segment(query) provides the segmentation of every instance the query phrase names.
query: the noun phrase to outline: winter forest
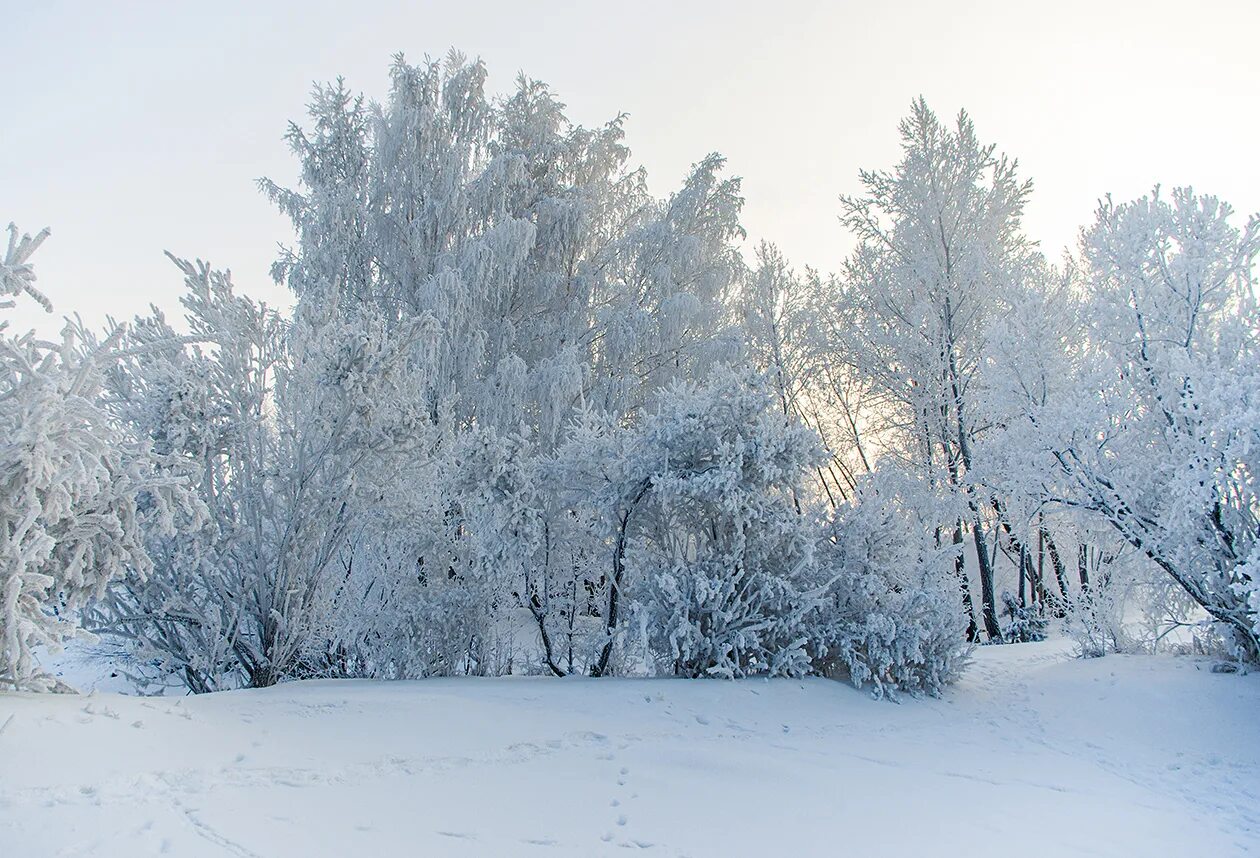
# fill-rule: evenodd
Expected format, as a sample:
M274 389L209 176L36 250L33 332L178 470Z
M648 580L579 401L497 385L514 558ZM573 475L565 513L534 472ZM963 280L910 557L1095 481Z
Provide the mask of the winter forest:
M485 65L453 51L440 61L393 59L387 99L375 103L341 80L318 86L285 137L302 177L292 188L263 177L258 190L291 221L296 239L279 250L271 274L294 298L291 312L262 304L217 261L169 256L182 310L87 326L37 272L56 231L10 226L0 273L6 308L31 301L68 318L55 342L5 326L0 336L0 524L0 687L15 691L72 691L46 664L65 646L104 641L135 693L175 698L307 680L401 680L473 676L708 678L703 688L744 688L722 680L819 677L853 685L875 720L951 690L983 651L1054 638L1101 665L1140 653L1199 658L1204 670L1243 675L1260 664L1260 318L1254 277L1260 222L1200 188L1155 186L1137 200L1102 197L1074 247L1057 259L1022 224L1036 187L1014 156L986 142L984 117L938 115L922 98L905 105L896 162L852 166L862 192L836 198L837 227L856 242L841 270L826 273L744 238L741 181L721 155L698 152L689 176L666 195L649 192L625 115L588 128L569 120L562 94L523 73L508 91L491 91ZM549 682L564 694L597 686Z
M388 103L371 105L340 82L320 87L287 138L302 169L301 187L259 186L292 219L299 239L272 268L297 298L291 317L253 301L211 264L171 258L185 282L183 327L155 313L98 333L69 324L59 344L5 331L3 641L0 676L13 687L48 688L34 651L85 630L131 642L140 679L206 692L311 677L415 677L464 674L841 675L882 692L937 692L961 671L969 643L1037 640L1061 620L1089 655L1156 647L1176 628L1178 645L1253 664L1260 654L1260 459L1260 322L1252 279L1260 222L1190 188L1158 189L1135 201L1103 200L1072 257L1048 261L1020 226L1031 185L1013 158L984 143L967 114L947 121L917 100L900 126L901 162L861 173L864 195L840 200L840 218L861 244L837 275L796 268L768 243L741 255L740 184L711 153L667 199L648 195L617 116L598 129L573 126L547 85L523 76L504 97L485 92L485 68L454 53L441 62L393 63ZM53 307L56 286L37 290L32 257L44 239L11 229L2 275L5 294Z

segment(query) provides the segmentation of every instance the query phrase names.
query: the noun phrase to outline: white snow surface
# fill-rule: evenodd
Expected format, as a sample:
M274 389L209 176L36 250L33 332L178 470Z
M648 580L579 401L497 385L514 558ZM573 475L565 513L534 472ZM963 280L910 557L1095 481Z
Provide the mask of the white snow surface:
M318 681L196 697L0 694L0 853L9 858L48 856L603 856L639 849L662 856L1212 855L1260 854L1260 676L1213 675L1204 661L1131 655L1076 661L1065 642L980 648L963 680L942 699L882 702L839 682L825 680L447 679L410 682Z

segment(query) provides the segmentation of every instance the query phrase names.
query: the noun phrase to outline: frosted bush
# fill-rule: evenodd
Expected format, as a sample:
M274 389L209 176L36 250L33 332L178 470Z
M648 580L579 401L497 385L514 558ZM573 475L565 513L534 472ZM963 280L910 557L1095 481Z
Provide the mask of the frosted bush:
M961 673L969 650L964 637L966 623L958 582L953 572L956 547L938 547L913 504L914 483L878 477L868 482L858 500L835 520L820 555L820 573L830 580L811 647L816 669L829 675L846 676L860 689L870 683L876 696L894 696L898 691L936 696Z

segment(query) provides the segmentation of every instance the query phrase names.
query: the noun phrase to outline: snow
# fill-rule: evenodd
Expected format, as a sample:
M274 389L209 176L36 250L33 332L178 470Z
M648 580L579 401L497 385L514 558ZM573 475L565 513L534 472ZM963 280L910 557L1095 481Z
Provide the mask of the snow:
M181 698L7 693L0 697L0 842L11 856L395 856L620 856L625 846L667 856L960 855L996 850L1024 855L1237 855L1260 852L1260 677L1216 674L1194 659L1124 655L1086 661L1071 658L1069 643L1053 642L981 648L961 682L939 700L876 701L844 684L830 680L440 679L410 682L318 681Z

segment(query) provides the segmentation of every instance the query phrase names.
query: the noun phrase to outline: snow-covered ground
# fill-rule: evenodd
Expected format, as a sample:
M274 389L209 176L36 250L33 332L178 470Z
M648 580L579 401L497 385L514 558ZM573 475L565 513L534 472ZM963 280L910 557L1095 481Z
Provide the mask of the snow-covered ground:
M198 697L166 698L0 694L0 849L5 858L48 856L571 856L621 855L625 846L667 856L960 855L1234 855L1260 851L1260 676L1217 675L1190 659L1115 656L1095 661L1072 660L1063 642L981 649L961 684L941 700L878 701L831 680L722 681L507 678L406 682L326 681Z

